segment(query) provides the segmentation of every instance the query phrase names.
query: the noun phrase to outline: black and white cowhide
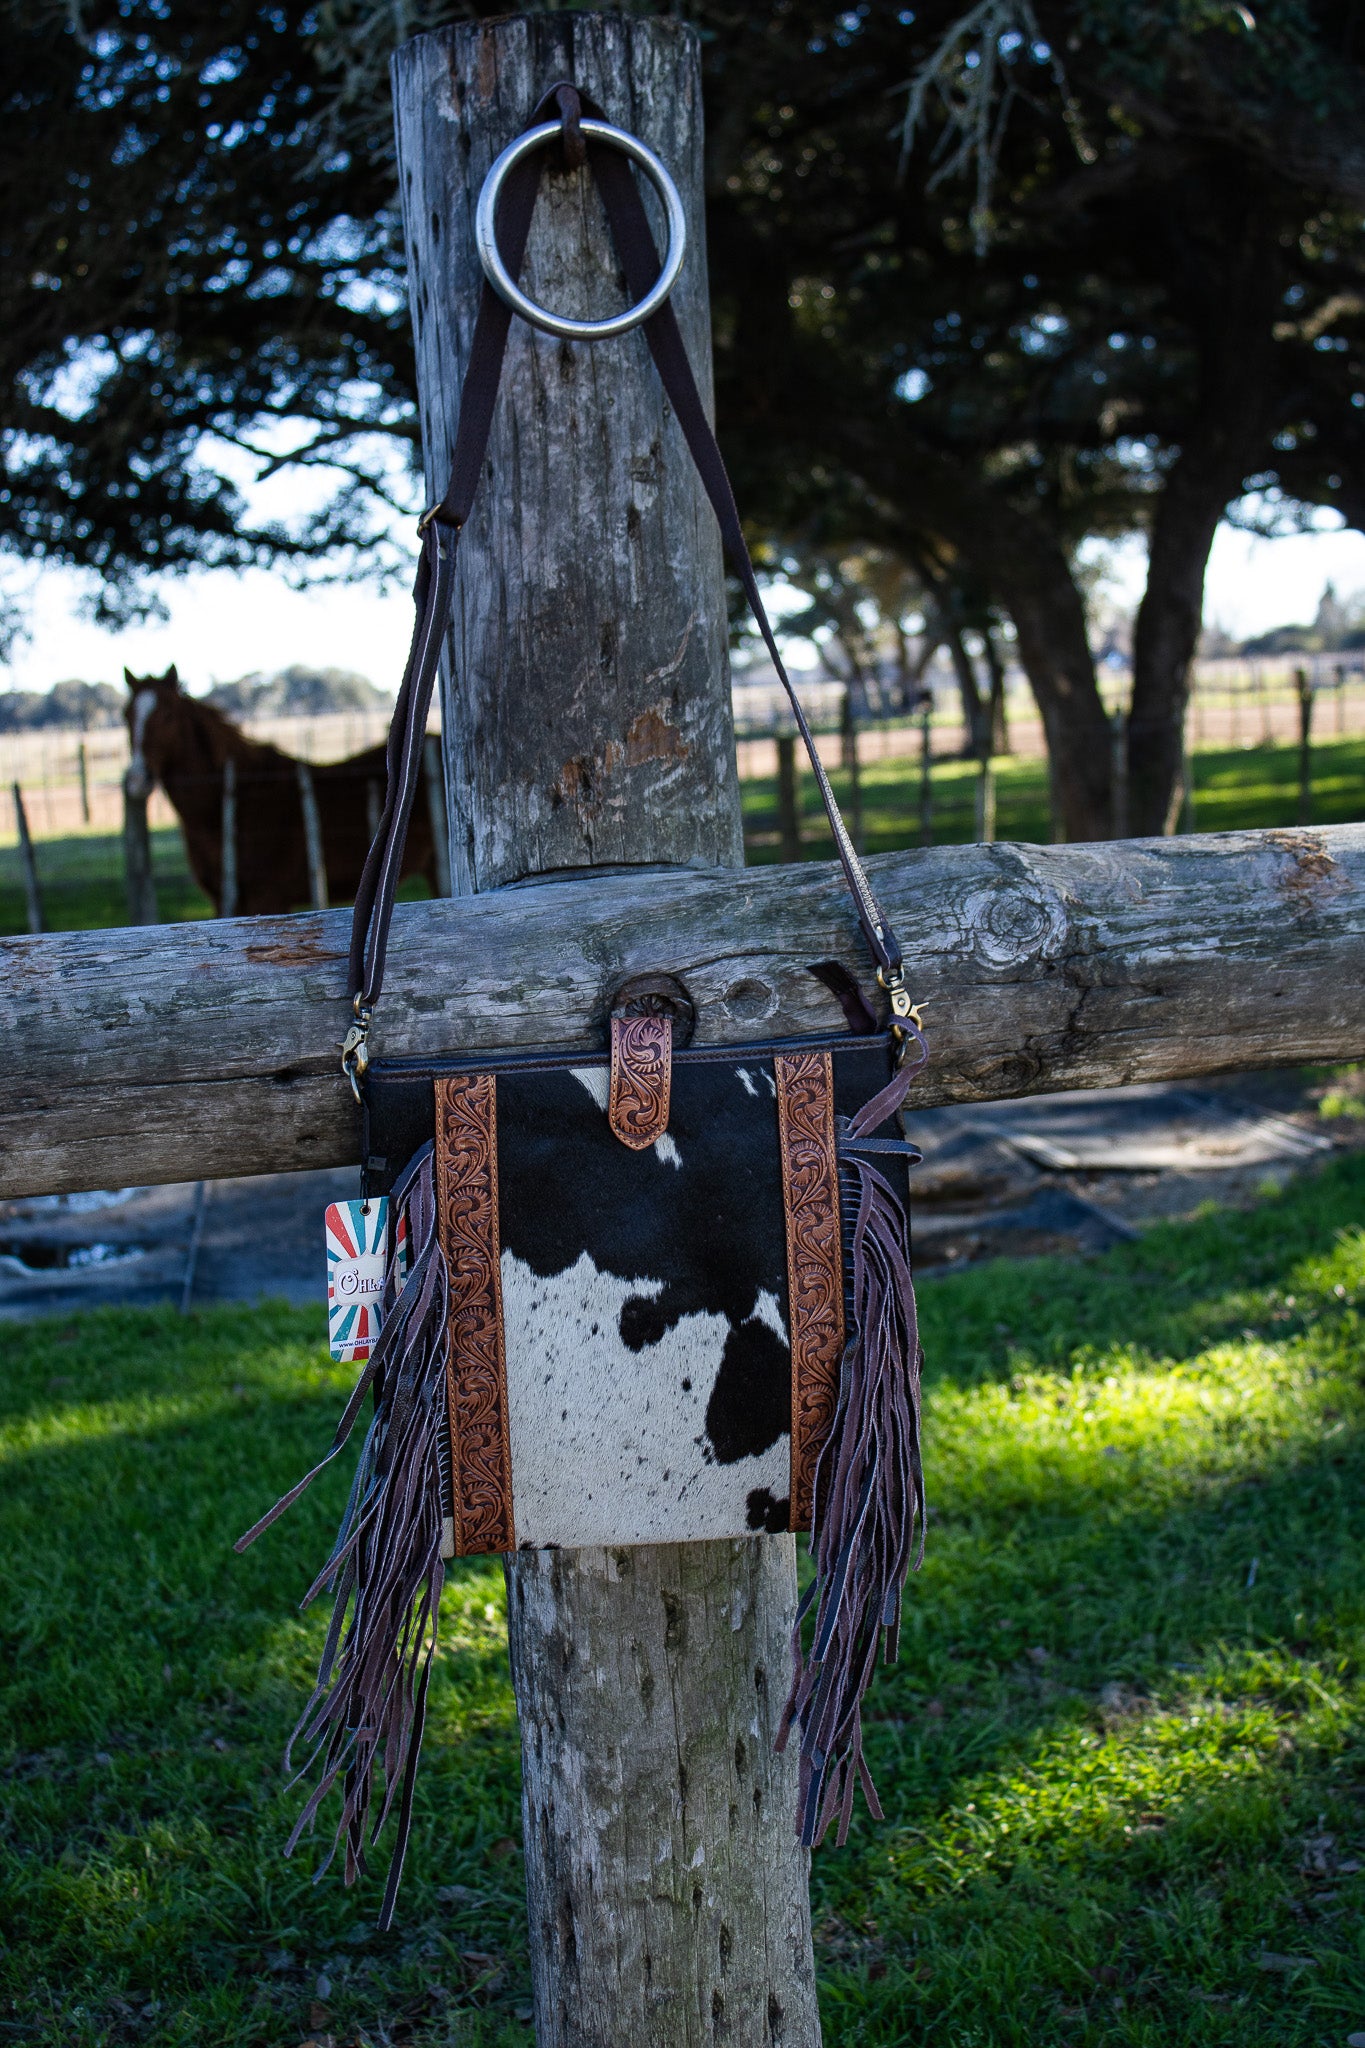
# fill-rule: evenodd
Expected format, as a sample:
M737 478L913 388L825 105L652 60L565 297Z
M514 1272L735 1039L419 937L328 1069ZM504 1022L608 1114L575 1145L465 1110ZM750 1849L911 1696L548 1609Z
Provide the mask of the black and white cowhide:
M606 1113L609 1073L605 1059L569 1065L549 1056L515 1056L497 1068L498 1166L504 1337L516 1537L527 1546L690 1540L782 1530L789 1525L791 1390L785 1226L774 1065L768 1050L707 1048L675 1057L668 1135L648 1150L634 1152L612 1136ZM432 1071L394 1061L374 1067L368 1092L371 1186L383 1193L433 1130ZM849 1037L834 1048L835 1111L849 1117L887 1083L886 1041ZM901 1161L882 1167L904 1197L908 1191Z
M646 1151L634 1152L613 1138L605 1115L608 1075L605 1064L497 1076L503 1314L517 1542L532 1546L691 1540L786 1527L789 1513L791 1407L785 1236L774 1076L771 1058L677 1061L667 1135Z

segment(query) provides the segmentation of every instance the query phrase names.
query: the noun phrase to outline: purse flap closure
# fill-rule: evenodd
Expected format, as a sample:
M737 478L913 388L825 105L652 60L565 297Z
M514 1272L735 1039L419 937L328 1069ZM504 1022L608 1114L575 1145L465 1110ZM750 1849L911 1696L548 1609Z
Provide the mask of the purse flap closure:
M655 1014L611 1015L610 1081L607 1114L614 1136L631 1149L643 1150L653 1145L667 1133L671 1090L673 1029L671 1016Z

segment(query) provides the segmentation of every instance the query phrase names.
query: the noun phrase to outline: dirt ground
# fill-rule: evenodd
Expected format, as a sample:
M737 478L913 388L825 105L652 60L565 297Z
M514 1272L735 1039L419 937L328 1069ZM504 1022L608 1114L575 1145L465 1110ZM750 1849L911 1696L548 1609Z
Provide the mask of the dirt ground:
M1310 1171L1340 1150L1365 1148L1365 1068L1334 1077L1308 1070L1230 1077L1192 1087L1152 1086L929 1111L906 1120L925 1157L911 1179L916 1268L927 1276L1002 1255L1084 1254L1136 1236L1152 1220L1190 1215L1203 1204L1246 1206L1299 1171ZM298 1303L325 1301L323 1210L356 1192L354 1170L336 1170L0 1203L0 1321L116 1303L242 1301L281 1297Z

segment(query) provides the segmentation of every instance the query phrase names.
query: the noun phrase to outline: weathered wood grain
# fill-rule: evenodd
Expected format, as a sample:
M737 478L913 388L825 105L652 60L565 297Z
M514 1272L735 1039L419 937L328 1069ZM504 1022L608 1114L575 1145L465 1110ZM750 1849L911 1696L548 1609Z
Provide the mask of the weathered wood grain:
M932 1061L916 1092L921 1106L1365 1055L1365 824L1093 845L932 848L877 858L869 869L902 938L915 991L925 997ZM10 1052L8 1086L0 1102L0 1193L10 1195L350 1162L358 1158L358 1121L336 1060L344 1023L345 912L0 940L0 1031ZM601 1045L610 993L627 975L655 969L677 973L697 1001L699 1041L728 1042L839 1025L837 1008L806 965L838 957L872 986L846 897L833 866L810 863L735 872L621 872L399 908L376 1038L377 1056L551 1044Z
M534 1844L538 1875L529 1881L539 2048L675 2048L727 2043L819 2048L804 1852L790 1845L795 1796L789 1759L772 1750L789 1678L789 1632L795 1580L793 1538L765 1537L748 1541L517 1553L509 1580L509 1625L522 1730L528 1841ZM766 1832L778 1853L761 1853Z
M452 807L452 883L457 892L487 889L528 874L614 861L742 861L726 648L726 611L718 531L638 330L593 346L559 341L514 320L482 486L459 550L460 597L448 646L444 732ZM688 255L672 301L704 394L710 399L711 361L703 212L700 76L692 35L680 23L571 13L469 25L414 39L394 60L398 152L428 488L433 501L446 490L463 371L482 284L472 225L483 176L552 82L570 77L619 124L652 146L676 179L688 215ZM567 174L555 163L543 178L521 283L535 301L572 318L600 317L621 307L624 292L601 204L587 170Z
M780 1658L797 1599L791 1538L617 1551L518 1552L507 1559L509 1638L522 1734L523 1824L537 2036L542 2048L698 2048L721 2037L819 2048L805 1859L794 1841L795 1758L770 1755L776 1699L754 1700L754 1673ZM455 891L465 894L534 874L614 862L740 864L742 840L725 650L725 602L716 530L639 333L597 345L555 343L514 321L483 491L464 537L443 701ZM673 300L695 365L709 390L710 351L702 220L700 72L696 39L678 23L567 13L448 30L406 46L394 64L396 118L428 481L443 489L458 385L479 288L469 217L485 168L553 81L567 77L657 149L678 180L692 229L689 260ZM540 302L580 315L621 302L599 202L585 175L558 172L542 188L525 274ZM544 907L544 960L562 962L564 896Z

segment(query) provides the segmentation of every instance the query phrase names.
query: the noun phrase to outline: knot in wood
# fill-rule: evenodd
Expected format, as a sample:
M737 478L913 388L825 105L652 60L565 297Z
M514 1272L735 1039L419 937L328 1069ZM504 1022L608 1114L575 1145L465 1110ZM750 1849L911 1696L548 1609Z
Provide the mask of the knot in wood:
M965 935L976 955L991 967L1016 967L1035 957L1052 958L1061 948L1067 928L1066 912L1056 896L1025 875L1002 879L1002 886L976 889L963 902L962 919Z

